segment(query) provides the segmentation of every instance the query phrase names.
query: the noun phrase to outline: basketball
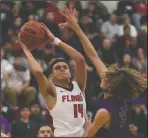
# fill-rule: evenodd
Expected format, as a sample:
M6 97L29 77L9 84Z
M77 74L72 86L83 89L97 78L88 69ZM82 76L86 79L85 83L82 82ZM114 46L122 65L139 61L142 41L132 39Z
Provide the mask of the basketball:
M41 23L35 21L31 21L26 23L22 26L20 33L21 41L27 46L30 51L34 50L34 49L38 48L45 43L45 41L47 37L46 38L46 33L42 27L41 28Z

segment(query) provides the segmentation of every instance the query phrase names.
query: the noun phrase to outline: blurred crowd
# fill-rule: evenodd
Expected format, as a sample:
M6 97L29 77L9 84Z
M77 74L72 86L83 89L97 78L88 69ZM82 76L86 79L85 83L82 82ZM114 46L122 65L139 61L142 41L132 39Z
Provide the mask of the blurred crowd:
M93 106L100 97L99 95L101 91L99 86L100 78L96 75L95 68L86 56L79 39L73 31L67 28L59 28L58 24L65 22L65 18L59 13L59 9L58 7L59 1L1 1L0 9L1 13L1 32L2 36L0 40L1 50L1 95L1 132L2 132L13 138L29 138L53 136L52 118L45 106L42 96L40 95L37 83L35 79L29 71L28 64L26 59L17 40L17 35L22 25L26 22L35 20L42 22L52 31L54 35L58 37L63 41L70 45L83 54L86 60L86 66L88 74L86 92L87 110L93 113ZM79 25L91 41L99 56L106 65L107 67L114 66L128 68L133 68L140 72L142 77L147 77L147 5L147 1L138 0L136 1L119 1L115 10L110 13L104 4L99 1L89 1L87 7L83 10L82 2L77 0L68 0L66 3L67 6L73 5L77 9L78 13ZM144 97L137 99L133 99L132 113L132 117L129 128L134 137L147 136L147 126L146 122L147 118L147 113L146 94ZM63 57L69 62L72 75L75 76L75 62L71 59L58 47L51 45L44 45L32 52L37 61L40 63L47 77L48 77L48 72L47 68L50 61L57 57Z

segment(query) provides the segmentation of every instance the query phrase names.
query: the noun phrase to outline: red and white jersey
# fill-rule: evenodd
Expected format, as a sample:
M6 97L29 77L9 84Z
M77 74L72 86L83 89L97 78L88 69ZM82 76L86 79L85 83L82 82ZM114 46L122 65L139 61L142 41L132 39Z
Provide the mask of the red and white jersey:
M53 124L55 129L54 132L54 136L57 137L82 137L84 132L83 126L85 122L86 106L85 98L84 97L76 81L73 81L72 84L73 84L73 88L71 90L67 90L67 89L61 87L55 86L57 95L57 99L56 104L52 110L50 110L50 113L53 119Z

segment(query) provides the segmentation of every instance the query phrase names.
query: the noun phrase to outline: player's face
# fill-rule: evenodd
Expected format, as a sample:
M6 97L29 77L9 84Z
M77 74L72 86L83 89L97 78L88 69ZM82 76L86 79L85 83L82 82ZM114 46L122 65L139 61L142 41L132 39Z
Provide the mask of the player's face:
M52 74L54 79L57 80L69 80L71 78L71 74L69 68L69 67L66 63L62 62L60 62L56 63L53 67L53 73Z
M107 78L103 78L101 82L100 87L103 89L105 89L109 87L107 80Z
M30 112L29 108L23 108L20 113L20 114L22 118L29 118L30 114Z
M48 126L44 126L40 128L38 135L38 137L52 137L52 131L50 127Z
M107 78L103 78L101 82L100 86L102 89L106 89L109 88L109 84ZM109 92L110 93L104 93L104 99L106 99L112 96L113 95Z

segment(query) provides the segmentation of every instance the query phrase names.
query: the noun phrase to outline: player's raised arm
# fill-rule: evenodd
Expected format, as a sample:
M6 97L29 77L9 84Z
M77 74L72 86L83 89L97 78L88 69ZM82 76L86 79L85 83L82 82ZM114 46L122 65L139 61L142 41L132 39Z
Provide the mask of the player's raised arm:
M110 121L110 117L111 119L109 112L105 109L101 108L103 109L98 110L96 114L93 122L89 127L90 128L87 128L85 133L84 136L85 137L91 137L95 136L95 135L100 128L107 122Z
M76 80L79 85L79 86L83 93L85 91L86 81L87 73L85 65L85 61L84 58L81 53L77 51L73 48L67 44L63 42L59 39L55 37L53 40L53 43L58 46L73 59L76 63L76 78L75 78ZM53 35L49 30L44 24L42 24L44 29L46 30L47 34L49 37L49 38L53 37ZM48 41L51 42L51 39Z
M54 91L52 89L53 89L52 87L52 83L45 77L42 69L40 65L35 59L32 54L28 49L27 46L22 43L21 38L19 33L18 35L18 39L19 43L21 46L28 60L30 70L34 76L37 80L42 96L45 98L47 97L49 89L51 89L50 93L51 91L53 95L55 95Z
M91 60L95 67L97 71L98 75L100 75L100 73L108 71L107 70L107 69L103 62L100 59L97 54L97 53L94 48L87 36L86 36L79 26L75 17L76 13L75 15L76 10L75 9L73 10L72 8L70 9L65 8L65 13L61 13L66 17L67 21L67 22L63 24L60 24L66 26L72 29L78 36L86 53L89 59Z

